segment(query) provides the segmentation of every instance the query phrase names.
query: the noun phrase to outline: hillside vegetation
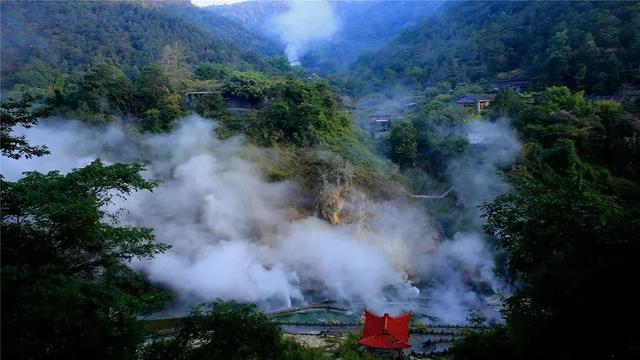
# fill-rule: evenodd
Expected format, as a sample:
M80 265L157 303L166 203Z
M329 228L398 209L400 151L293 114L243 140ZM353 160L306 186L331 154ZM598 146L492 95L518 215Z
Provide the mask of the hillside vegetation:
M370 199L406 199L409 193L442 193L451 186L450 164L472 152L465 128L473 123L503 124L515 132L522 148L513 166L491 166L491 173L509 182L507 192L480 206L486 236L496 255L496 271L511 285L512 293L505 299L504 324L493 324L488 331L467 334L445 359L633 359L639 357L637 256L640 252L640 99L633 95L640 83L640 5L635 2L452 2L399 34L385 46L361 56L346 75L333 74L328 80L307 77L303 68L289 66L287 60L237 24L178 2L34 2L1 2L2 93L0 146L3 156L16 159L45 156L50 150L12 132L16 128L38 126L38 121L50 115L71 118L102 127L118 121L130 134L169 133L192 111L216 122L219 138L240 136L245 145L240 155L258 165L267 181L293 181L303 196L300 212L316 213L329 223L338 201L325 201L329 192L344 194L352 187ZM158 181L145 178L143 164L105 164L99 159L65 174L31 172L16 180L1 177L2 358L13 359L377 359L359 349L354 334L332 353L306 348L283 336L281 329L253 306L216 302L195 308L190 316L177 322L174 337L151 339L140 316L165 307L173 296L126 265L130 260L155 258L170 247L155 240L153 229L123 225L113 200L156 188ZM341 95L380 92L379 98L405 89L416 101L394 120L389 132L375 140L356 125ZM306 56L310 69L338 70L348 51L330 57L332 46L364 49L417 20L410 12L424 5L404 3L403 23L390 18L362 21L362 31ZM457 95L487 91L487 82L495 78L528 78L534 86L523 94L501 89L490 106L478 114L450 103ZM464 228L466 204L454 193L424 206L446 235ZM389 4L361 5L356 2L340 5L353 10L353 17L379 16ZM621 101L591 100L586 94L628 94ZM480 166L492 159L472 158Z
M162 12L178 17L191 24L195 25L201 30L211 35L216 38L226 41L243 50L269 56L278 55L282 54L284 49L279 43L258 32L247 28L238 20L220 15L213 11L202 9L190 4L171 4L159 8Z
M224 40L215 36L217 32L205 30L206 26L220 26L204 11L182 6L178 16L171 14L166 7L145 7L133 2L91 2L9 1L1 3L2 17L1 71L3 91L18 83L42 87L51 86L61 74L86 71L91 65L102 63L118 66L128 75L136 75L144 65L160 61L167 46L181 46L185 62L192 64L206 61L225 64L239 68L257 68L262 71L270 71L269 60L241 49L227 40L233 40L237 37L252 38L245 30L227 22L221 22L225 27L218 32L225 34ZM193 21L187 20L200 11L204 14Z
M363 55L352 68L354 80L362 91L371 91L397 85L421 88L447 82L452 85L468 82L486 82L495 78L529 78L536 86L565 85L592 93L610 94L629 86L640 85L640 5L636 2L450 2L442 13L425 19L417 26L407 29L382 49Z
M303 67L309 71L324 75L336 72L344 72L364 51L377 49L392 39L402 30L416 24L423 18L437 11L443 2L439 1L361 1L357 2L347 1L337 1L332 4L337 24L337 32L329 38L318 40L308 45L306 54L300 59ZM279 42L278 34L274 33L272 21L278 15L288 10L286 1L267 1L263 2L255 1L219 6L209 6L210 11L230 19L240 22L257 34L265 34L271 37L274 41Z

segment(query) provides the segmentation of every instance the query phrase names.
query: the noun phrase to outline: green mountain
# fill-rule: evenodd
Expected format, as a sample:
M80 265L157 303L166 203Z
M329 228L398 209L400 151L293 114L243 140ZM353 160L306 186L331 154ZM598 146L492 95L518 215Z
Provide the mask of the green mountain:
M251 30L243 23L231 17L224 16L208 10L197 7L188 2L186 3L173 3L157 8L166 13L177 17L196 26L203 31L210 34L219 39L232 43L237 47L243 50L256 52L265 55L278 55L283 53L283 46L277 42L257 32Z
M116 65L129 74L136 74L143 65L159 61L166 46L180 48L187 63L211 62L232 65L236 67L253 67L264 68L264 62L261 56L243 49L255 49L249 41L234 40L252 38L241 26L194 7L189 4L170 2L161 3L145 2L52 2L26 1L26 2L1 2L1 27L2 31L1 56L2 87L6 89L17 83L40 85L52 82L60 73L86 70L91 64L102 63ZM201 17L188 15L201 13Z
M421 88L445 81L453 85L465 82L483 82L498 77L506 78L521 77L528 78L538 85L564 85L596 93L612 93L626 86L640 85L640 3L634 2L450 2L440 15L425 19L417 25L404 31L382 49L362 56L353 67L354 79L360 80L368 91L395 85L401 85Z
M332 1L338 31L331 37L308 45L306 55L301 58L301 65L310 71L324 74L346 70L364 51L377 49L390 40L403 29L416 24L425 17L430 15L439 9L444 1ZM274 33L271 24L272 18L288 10L286 2L280 1L256 2L246 2L223 6L209 6L210 11L225 17L238 21L256 33L267 34L277 41L279 35Z
M205 8L211 12L230 19L237 21L253 31L258 32L264 29L271 18L289 9L286 1L279 1L248 1L226 5L216 5Z

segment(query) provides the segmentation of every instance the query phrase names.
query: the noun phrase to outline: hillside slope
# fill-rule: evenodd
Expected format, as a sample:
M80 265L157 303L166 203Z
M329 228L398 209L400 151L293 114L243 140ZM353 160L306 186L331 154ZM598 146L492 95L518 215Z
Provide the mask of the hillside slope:
M416 25L420 20L436 11L443 2L437 1L336 1L332 3L338 28L337 32L330 38L310 44L307 48L307 54L301 60L302 66L311 71L325 74L345 70L366 50L377 49L395 36L400 31L409 26ZM236 20L255 32L270 35L274 40L278 41L278 34L273 32L273 27L271 23L275 17L289 9L285 1L270 1L268 2L246 2L223 6L212 6L208 8L211 12Z
M451 2L440 16L424 20L416 26L406 30L379 51L363 55L353 67L355 77L368 85L369 90L399 84L420 87L434 85L442 81L452 83L487 81L496 77L527 77L539 85L565 84L575 88L598 93L615 92L623 86L640 84L640 2Z
M233 44L213 36L214 31L204 31L202 27L173 15L159 7L147 6L143 3L123 2L2 2L1 7L2 14L1 25L2 36L1 53L3 88L7 88L18 82L27 83L51 81L59 73L87 69L90 64L106 63L118 66L130 74L137 72L141 66L158 61L167 45L181 48L186 61L192 63L207 61L217 63L242 65L253 62L259 57L241 50Z
M277 55L283 53L283 46L276 41L255 31L251 31L251 28L231 17L227 17L207 9L202 9L190 4L177 3L161 7L160 10L180 18L194 25L217 38L230 43L243 50L256 52L266 55Z

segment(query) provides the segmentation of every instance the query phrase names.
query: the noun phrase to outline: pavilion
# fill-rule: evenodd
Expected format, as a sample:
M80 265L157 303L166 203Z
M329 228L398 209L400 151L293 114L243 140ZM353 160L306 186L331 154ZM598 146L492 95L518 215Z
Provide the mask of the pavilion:
M411 346L409 338L409 333L411 314L408 312L398 316L393 317L386 313L381 317L365 309L364 312L364 327L362 336L358 343L373 349L390 350L396 350L399 352Z

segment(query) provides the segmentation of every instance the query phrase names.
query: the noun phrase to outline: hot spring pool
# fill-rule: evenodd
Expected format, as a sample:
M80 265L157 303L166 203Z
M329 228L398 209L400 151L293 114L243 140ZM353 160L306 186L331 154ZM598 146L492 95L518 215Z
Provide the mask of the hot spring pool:
M323 323L355 323L360 321L360 314L347 309L331 308L324 307L322 308L304 308L284 311L271 314L270 316L274 321L281 322Z

